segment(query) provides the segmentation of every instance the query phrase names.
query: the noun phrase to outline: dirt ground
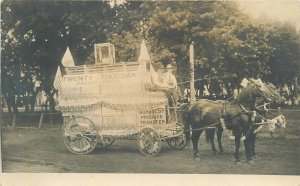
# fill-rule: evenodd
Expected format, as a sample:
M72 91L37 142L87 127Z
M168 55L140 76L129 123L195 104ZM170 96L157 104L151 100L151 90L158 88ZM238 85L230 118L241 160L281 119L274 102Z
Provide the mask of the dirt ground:
M61 125L57 124L53 127L46 127L41 130L24 128L13 129L4 124L2 127L2 164L3 172L10 173L35 173L39 172L46 173L167 173L171 174L175 173L186 174L243 174L266 175L300 175L300 118L299 113L291 112L285 114L288 124L286 130L278 130L272 139L265 128L259 134L257 140L257 153L258 157L253 164L247 164L245 160L244 151L244 146L241 147L241 155L242 165L235 165L233 156L234 146L234 140L229 139L228 135L224 135L223 139L226 155L213 155L209 144L204 139L200 140L200 161L195 161L192 157L192 147L189 143L186 148L180 151L172 150L165 142L159 155L155 157L151 157L143 156L139 151L135 140L117 140L112 146L107 149L95 149L90 155L75 155L69 152L64 145L62 137Z

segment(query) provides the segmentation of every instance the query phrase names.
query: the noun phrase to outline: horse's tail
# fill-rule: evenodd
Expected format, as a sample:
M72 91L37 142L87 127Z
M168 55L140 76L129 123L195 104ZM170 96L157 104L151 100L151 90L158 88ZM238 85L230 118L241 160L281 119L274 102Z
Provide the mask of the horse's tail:
M182 115L182 119L184 126L185 130L185 134L188 140L189 138L190 140L191 132L190 128L195 128L195 124L197 124L200 122L202 115L202 113L201 108L199 103L197 103L189 104L191 103L184 105L181 108L182 112L183 110Z
M181 106L179 110L178 117L179 115L179 122L183 124L184 132L185 135L187 140L190 140L191 137L190 132L190 122L188 121L187 112L189 105L190 104L185 104L181 105Z

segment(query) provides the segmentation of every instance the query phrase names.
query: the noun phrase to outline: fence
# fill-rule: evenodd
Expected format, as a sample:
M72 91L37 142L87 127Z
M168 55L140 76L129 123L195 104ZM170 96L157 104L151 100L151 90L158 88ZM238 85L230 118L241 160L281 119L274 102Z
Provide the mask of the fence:
M62 113L60 112L53 112L55 113L46 112L24 113L22 112L17 114L5 113L1 113L0 116L1 125L4 126L8 126L14 128L30 128L41 129L46 123L48 127L54 126L61 125L63 124L63 120ZM297 124L300 119L300 108L282 108L279 110L283 113L282 114L286 116L286 119L297 121ZM278 113L278 109L269 109L270 111L274 112L274 114Z
M2 126L10 126L14 128L35 128L40 129L42 128L44 124L53 124L51 125L58 124L62 124L63 122L62 114L59 112L52 113L48 112L40 112L36 113L19 113L15 114L7 113L1 113L1 122Z

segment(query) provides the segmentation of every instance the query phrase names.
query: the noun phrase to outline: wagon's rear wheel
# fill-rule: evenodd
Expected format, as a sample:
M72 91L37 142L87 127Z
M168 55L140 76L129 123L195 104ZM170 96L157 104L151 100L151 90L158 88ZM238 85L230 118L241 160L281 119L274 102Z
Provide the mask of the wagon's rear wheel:
M67 123L63 125L63 133L64 143L68 149L70 151L75 154L87 154L93 151L97 145L99 138L97 130L95 126L91 120L85 117L77 116L69 119Z
M146 155L153 156L157 155L160 151L161 147L161 141L160 136L154 129L146 127L146 128L141 129L141 130L138 135L138 147L142 154Z
M173 149L177 150L181 150L186 147L186 146L188 142L186 138L185 134L182 134L177 137L171 138L167 140L168 145Z

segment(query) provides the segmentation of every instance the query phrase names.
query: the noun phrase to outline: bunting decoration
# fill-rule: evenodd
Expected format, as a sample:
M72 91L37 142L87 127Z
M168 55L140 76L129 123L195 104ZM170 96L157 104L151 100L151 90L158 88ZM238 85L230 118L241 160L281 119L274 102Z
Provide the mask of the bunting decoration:
M83 111L94 110L98 108L103 107L112 109L117 110L144 110L156 108L166 104L166 101L154 103L150 103L132 104L114 104L103 101L99 101L93 104L84 105L62 106L57 106L57 109L61 111L66 112Z

